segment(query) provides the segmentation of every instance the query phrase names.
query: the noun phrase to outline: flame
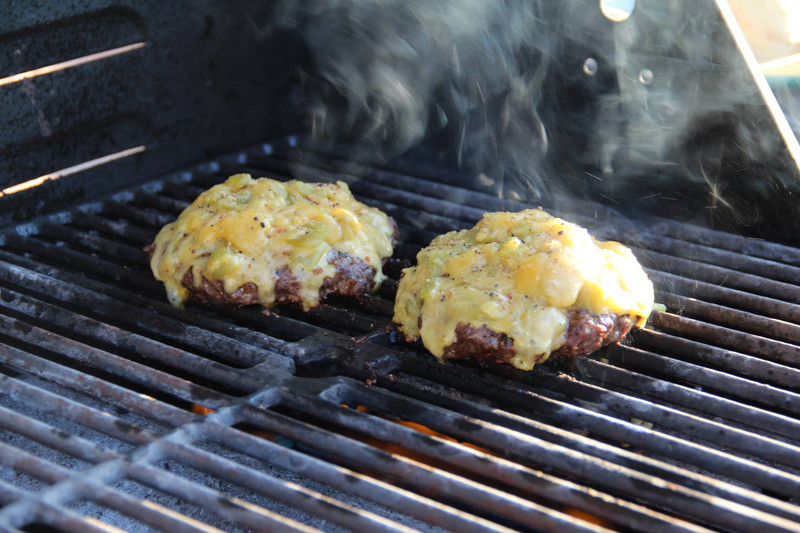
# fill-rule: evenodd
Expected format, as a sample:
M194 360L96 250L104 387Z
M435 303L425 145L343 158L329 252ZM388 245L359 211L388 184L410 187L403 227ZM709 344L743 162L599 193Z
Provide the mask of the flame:
M569 515L580 520L602 527L607 528L613 528L612 524L601 518L581 510L574 508L564 508L563 511L564 513Z
M214 410L203 406L198 404L193 403L190 409L192 413L200 415L207 415L214 412Z
M422 424L415 422L373 413L368 407L361 405L357 405L354 409L359 412L372 414L394 423L401 425L426 435L460 444L486 454L497 456L497 454L487 449L471 443L458 440L450 436L435 430ZM390 453L410 458L420 462L429 463L430 461L420 454L406 449L399 445L367 437L363 437L363 441L377 448ZM348 404L341 404L343 407L350 408Z

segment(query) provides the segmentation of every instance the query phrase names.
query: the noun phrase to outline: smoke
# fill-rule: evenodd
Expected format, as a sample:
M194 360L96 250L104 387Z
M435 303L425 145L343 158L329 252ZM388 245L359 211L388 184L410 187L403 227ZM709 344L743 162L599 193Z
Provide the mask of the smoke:
M724 229L758 233L769 230L776 239L776 229L798 213L790 192L797 191L797 172L751 71L714 2L696 2L690 7L680 1L638 0L634 24L615 25L613 35L618 90L604 95L598 103L598 113L591 150L604 179L593 188L641 212L683 217L697 223L714 225Z
M540 91L548 64L548 38L535 1L470 0L408 1L386 0L331 0L300 2L286 0L280 4L277 20L279 26L299 29L313 58L314 68L306 78L305 90L311 115L311 142L318 146L350 143L351 156L378 162L403 153L427 137L437 139L435 148L461 168L475 168L493 183L498 194L504 194L512 177L527 197L537 197L546 184L539 164L547 151L547 135L538 112Z
M629 215L656 214L738 230L761 225L768 230L789 217L798 219L797 207L786 190L797 189L797 168L786 164L785 150L750 73L712 1L687 4L681 0L638 0L630 21L615 23L603 18L597 0L279 0L273 25L299 32L312 60L303 75L303 108L308 112L311 133L308 146L321 152L346 146L347 158L380 164L412 149L432 156L440 168L456 167L477 178L471 185L504 197L552 205L560 198L580 196L607 203Z

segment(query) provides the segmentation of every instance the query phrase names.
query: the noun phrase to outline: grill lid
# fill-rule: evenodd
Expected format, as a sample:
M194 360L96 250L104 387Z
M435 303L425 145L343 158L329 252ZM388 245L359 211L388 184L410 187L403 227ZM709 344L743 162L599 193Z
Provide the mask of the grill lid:
M233 173L346 181L359 199L384 210L399 222L402 242L385 270L396 281L402 267L437 233L470 226L486 211L530 207L453 185L379 168L360 168L323 153L312 166L297 161L292 138L213 161L72 210L15 227L0 238L0 527L13 530L101 531L109 525L133 531L343 531L631 530L635 531L796 530L800 524L800 394L800 325L800 250L665 221L633 226L587 204L561 215L591 227L595 233L627 242L647 268L668 311L659 313L625 345L605 349L564 371L545 365L531 372L436 363L420 346L404 344L389 328L395 281L389 280L376 297L359 302L331 302L306 314L287 308L266 315L248 307L223 316L202 308L177 309L168 305L141 249L202 190Z

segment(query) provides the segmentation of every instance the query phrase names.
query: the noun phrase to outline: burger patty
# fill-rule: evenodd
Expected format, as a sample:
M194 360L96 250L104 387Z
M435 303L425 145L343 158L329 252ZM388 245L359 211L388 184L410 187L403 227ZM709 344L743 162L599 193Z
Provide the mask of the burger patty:
M156 278L164 283L169 301L180 308L190 296L205 303L216 302L227 307L259 304L268 307L290 302L300 304L305 311L316 306L328 295L358 296L366 294L378 287L385 277L382 271L383 261L391 255L397 234L397 225L386 214L355 199L345 183L310 183L293 180L282 182L267 178L254 179L248 174L238 174L200 194L173 222L164 226L149 249L151 270Z
M606 345L620 341L630 330L635 322L627 315L618 316L612 313L592 314L582 310L575 310L568 314L569 322L566 330L564 343L556 350L551 353L549 357L573 358L591 353ZM480 362L507 363L515 356L514 341L505 334L496 332L484 324L477 328L465 323L458 323L455 330L455 341L444 349L443 357L447 359L472 359ZM537 363L546 357L544 353Z
M335 267L335 276L325 279L320 290L320 300L332 295L351 297L358 297L371 291L375 284L375 270L359 258L343 252L332 251L328 254L327 262ZM195 286L193 270L190 266L182 279L182 285L203 303L215 302L226 307L239 307L258 303L258 286L252 282L239 287L234 293L225 292L223 281L212 281L202 275L200 285ZM301 304L300 284L287 265L275 271L275 284L274 291L276 304L294 303Z
M320 290L320 298L323 299L329 295L335 295L356 297L369 293L374 287L375 270L359 258L343 252L333 251L328 255L328 262L335 267L336 271L334 277L325 279Z
M571 358L591 353L606 345L617 342L627 335L633 326L635 321L628 315L616 315L612 313L592 314L584 310L577 310L568 314L569 322L566 330L564 343L551 354Z
M586 229L536 209L518 212L488 213L472 228L440 235L418 253L416 266L404 270L398 286L393 318L409 342L421 337L425 347L441 362L449 358L505 363L527 371L552 356L572 358L588 354L607 344L620 340L634 325L643 326L652 309L654 293L652 284L630 249L617 242L595 240Z

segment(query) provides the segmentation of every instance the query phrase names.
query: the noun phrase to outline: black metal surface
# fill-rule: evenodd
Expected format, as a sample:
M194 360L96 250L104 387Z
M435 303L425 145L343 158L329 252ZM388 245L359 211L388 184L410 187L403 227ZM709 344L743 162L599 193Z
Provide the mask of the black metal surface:
M394 280L365 302L331 302L305 315L289 308L265 315L246 308L225 316L195 306L182 311L167 305L161 285L152 279L142 247L201 190L242 169L258 175L346 181L359 198L398 217L402 242L386 270L393 277L435 233L472 224L486 210L524 208L523 204L381 168L367 168L364 180L340 171L354 164L329 156L315 158L318 167L298 162L292 138L253 148L56 215L38 218L0 235L0 529L33 531L45 525L60 531L96 531L109 524L132 531L308 531L406 531L585 530L674 531L735 530L792 531L800 528L800 391L797 277L800 253L795 249L665 222L623 225L610 211L582 209L583 216L566 216L629 243L649 269L667 312L655 312L649 326L624 345L603 350L565 372L544 364L531 372L437 364L429 354L390 333ZM214 411L200 416L194 404Z
M297 128L298 115L284 104L296 75L306 62L296 38L282 32L266 32L275 7L275 2L224 2L213 0L161 3L109 0L71 0L60 2L6 3L0 7L0 80L28 73L30 78L0 84L0 164L4 168L0 181L0 191L23 182L131 148L140 147L143 151L100 167L82 171L79 178L68 176L0 199L0 227L41 214L120 189L123 185L142 181L167 171L257 142L269 135L281 135ZM36 70L130 46L131 50L52 72L36 74Z
M681 0L640 0L629 21L615 24L603 16L596 0L482 2L474 13L492 13L491 20L465 20L466 24L449 24L448 9L398 2L377 8L365 19L358 3L270 0L262 2L183 1L166 5L128 0L71 0L59 2L7 3L0 10L0 227L65 208L201 160L291 132L304 134L329 147L350 139L349 157L364 155L372 163L396 156L390 147L409 130L420 129L412 159L415 174L422 164L431 164L463 181L482 183L496 192L553 205L558 194L597 199L629 213L657 213L796 244L800 148L759 70L750 62L722 2L703 0L688 15ZM444 219L425 215L440 228L461 217L453 199L436 205ZM349 87L350 75L360 82L385 78L389 87ZM458 43L429 37L454 27ZM379 95L404 94L407 102L382 102ZM384 46L404 41L413 49L407 54ZM7 191L42 178L38 187ZM414 18L417 10L446 20ZM597 64L591 75L582 66L589 58ZM650 72L650 82L639 81L642 71ZM343 21L341 28L329 27L328 21ZM169 209L164 198L152 206Z

